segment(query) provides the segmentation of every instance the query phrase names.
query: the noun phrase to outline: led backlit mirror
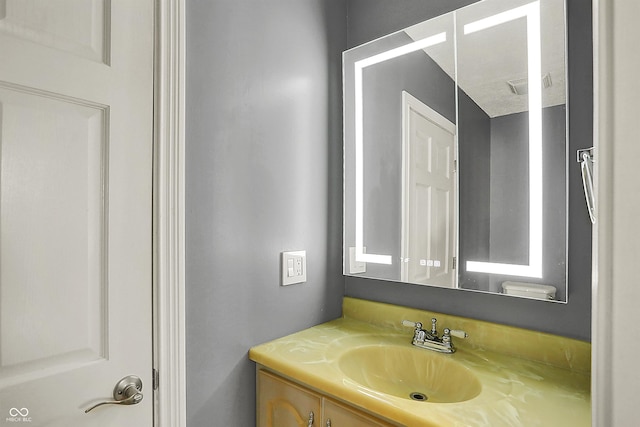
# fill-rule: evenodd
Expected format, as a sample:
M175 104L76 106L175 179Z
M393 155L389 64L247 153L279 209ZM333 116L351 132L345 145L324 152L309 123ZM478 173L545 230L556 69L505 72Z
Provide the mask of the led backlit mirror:
M485 0L344 52L345 185L344 214L344 274L435 286L499 293L566 302L567 180L566 94L564 0Z

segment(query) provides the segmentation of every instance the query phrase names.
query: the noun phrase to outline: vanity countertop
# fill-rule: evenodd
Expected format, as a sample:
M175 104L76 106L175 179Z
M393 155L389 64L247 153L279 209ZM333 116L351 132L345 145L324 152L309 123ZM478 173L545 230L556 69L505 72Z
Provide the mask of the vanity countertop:
M258 364L337 399L342 400L398 424L409 426L508 426L591 426L589 358L590 344L583 342L536 332L400 307L345 298L343 317L252 348L249 357ZM346 352L360 347L384 345L405 346L421 351L430 351L411 347L412 329L400 326L403 319L426 322L433 314L437 317L441 326L459 329L465 324L470 338L466 340L454 339L458 351L453 354L435 354L458 362L472 371L481 383L482 391L473 399L456 403L441 403L419 402L380 393L367 389L345 377L339 367L339 359ZM490 332L496 340L487 338L488 345L481 346L471 338ZM510 354L500 351L500 344L516 350ZM375 322L370 320L371 313L377 313ZM533 346L533 353L527 353L526 346Z

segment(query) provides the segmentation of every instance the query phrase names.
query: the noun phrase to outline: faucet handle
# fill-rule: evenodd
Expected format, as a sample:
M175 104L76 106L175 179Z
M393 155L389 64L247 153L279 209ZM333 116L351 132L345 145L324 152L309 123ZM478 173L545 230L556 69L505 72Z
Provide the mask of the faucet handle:
M453 336L460 338L466 338L469 336L465 331L461 330L450 330L450 334Z
M444 335L449 335L454 336L460 338L466 338L469 336L465 331L461 330L453 330L446 328L444 330Z
M414 329L414 333L412 341L413 345L417 342L424 342L426 334L426 333L422 328L422 323L418 322L414 322L407 320L403 320L401 325L408 327L413 327Z
M465 338L468 336L465 331L459 330L451 330L448 328L444 328L443 333L442 339L442 344L447 348L449 353L452 353L456 351L452 341L451 336L455 336L459 338Z
M407 320L403 320L402 323L402 325L406 327L410 327L420 329L422 328L422 323L418 322L414 322Z

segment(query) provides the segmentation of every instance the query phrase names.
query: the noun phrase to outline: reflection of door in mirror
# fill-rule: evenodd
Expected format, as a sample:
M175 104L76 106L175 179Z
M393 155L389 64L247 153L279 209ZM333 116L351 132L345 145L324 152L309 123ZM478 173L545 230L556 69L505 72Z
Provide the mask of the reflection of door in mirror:
M403 91L403 168L402 281L446 287L456 287L456 280L454 260L455 252L455 163L455 125L416 98Z

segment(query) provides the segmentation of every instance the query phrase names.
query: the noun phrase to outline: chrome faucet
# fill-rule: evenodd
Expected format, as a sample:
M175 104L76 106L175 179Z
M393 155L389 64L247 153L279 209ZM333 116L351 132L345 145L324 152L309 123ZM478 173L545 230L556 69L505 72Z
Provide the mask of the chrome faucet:
M403 326L411 327L415 328L412 343L415 346L444 353L452 353L456 351L451 338L453 336L460 338L465 338L469 336L465 331L459 330L452 330L448 328L444 328L442 337L438 337L437 326L437 321L436 317L431 319L432 324L430 332L422 329L422 323L405 320L402 321Z

